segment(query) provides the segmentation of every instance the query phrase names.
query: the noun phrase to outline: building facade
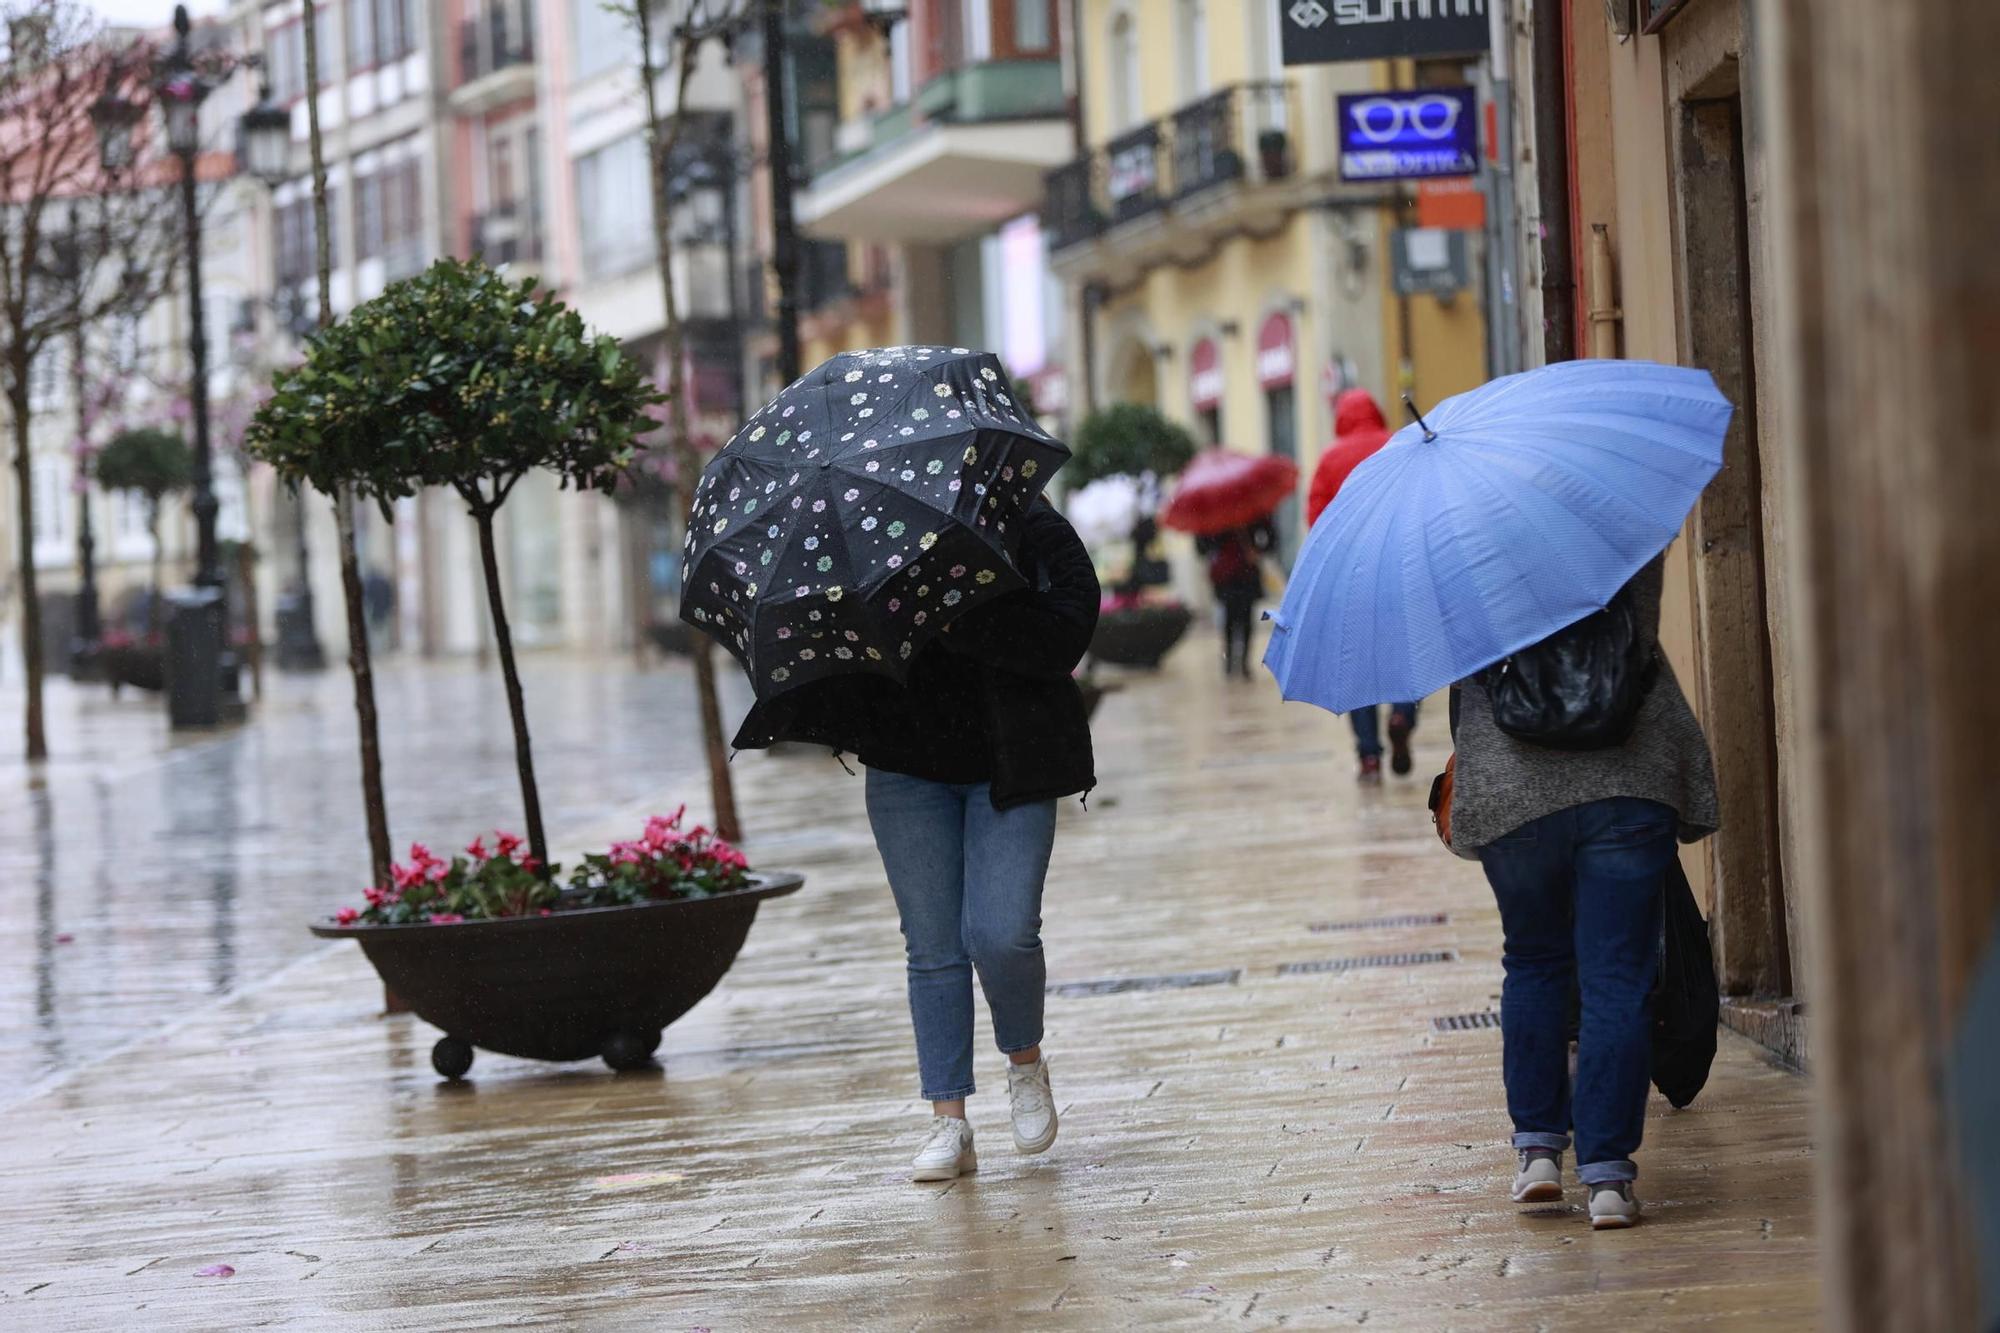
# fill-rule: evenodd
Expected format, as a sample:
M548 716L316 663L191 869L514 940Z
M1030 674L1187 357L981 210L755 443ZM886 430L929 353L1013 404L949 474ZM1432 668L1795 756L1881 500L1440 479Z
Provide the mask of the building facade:
M1069 367L1080 410L1119 401L1145 403L1190 426L1202 442L1292 457L1306 476L1333 433L1331 398L1343 387L1368 387L1387 405L1405 391L1428 403L1483 379L1485 326L1476 290L1399 296L1391 289L1390 247L1413 220L1414 193L1398 185L1359 187L1339 180L1335 98L1413 77L1409 66L1368 63L1287 68L1281 63L1279 7L1248 0L1084 0L1072 8L1066 72L1075 110L1072 153L1048 178L1044 215L1055 271L1067 287ZM1290 556L1303 536L1303 508L1296 498L1279 514L1283 554ZM1425 75L1463 78L1464 61Z

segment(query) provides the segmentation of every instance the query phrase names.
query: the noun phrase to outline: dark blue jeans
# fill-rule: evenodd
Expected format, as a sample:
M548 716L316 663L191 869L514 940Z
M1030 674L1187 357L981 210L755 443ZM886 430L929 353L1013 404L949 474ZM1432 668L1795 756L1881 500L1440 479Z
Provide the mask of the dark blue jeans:
M1573 1127L1579 1176L1586 1184L1636 1179L1632 1155L1641 1144L1650 1077L1651 995L1657 973L1664 880L1676 850L1677 815L1670 807L1650 801L1613 797L1535 819L1481 849L1480 856L1503 918L1505 976L1502 995L1503 1070L1515 1148L1568 1149ZM1581 1020L1576 1087L1569 1087L1567 1062L1572 996L1581 991Z
M1380 757L1384 748L1380 734L1379 707L1371 706L1350 712L1348 716L1356 738L1358 756L1362 758ZM1413 729L1417 720L1419 706L1417 702L1391 704L1391 711L1404 713Z

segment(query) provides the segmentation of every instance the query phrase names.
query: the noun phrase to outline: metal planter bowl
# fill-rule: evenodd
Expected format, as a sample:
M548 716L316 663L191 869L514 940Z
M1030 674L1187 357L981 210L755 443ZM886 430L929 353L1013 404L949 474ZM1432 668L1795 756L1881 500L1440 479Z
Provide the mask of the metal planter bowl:
M1096 662L1155 670L1165 656L1184 636L1192 623L1192 614L1184 605L1164 605L1106 611L1101 614L1090 647L1090 655Z
M763 900L795 893L805 881L797 874L755 875L750 888L716 897L561 911L549 915L439 924L341 926L326 919L310 927L317 937L356 940L385 983L420 1017L448 1034L433 1047L433 1066L448 1079L462 1076L471 1065L473 1047L524 1058L566 1062L601 1057L615 1070L647 1065L664 1029L707 995L734 963Z

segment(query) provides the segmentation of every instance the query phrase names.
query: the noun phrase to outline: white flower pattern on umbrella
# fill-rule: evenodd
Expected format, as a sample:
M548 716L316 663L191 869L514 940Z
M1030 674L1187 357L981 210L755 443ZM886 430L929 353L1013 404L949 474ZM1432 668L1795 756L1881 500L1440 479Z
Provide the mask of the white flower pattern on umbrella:
M843 670L899 671L950 616L1021 584L1012 566L1010 523L1040 492L1038 480L1067 453L1009 400L997 361L964 349L915 347L842 354L797 382L751 418L705 470L695 494L700 531L690 525L683 571L683 617L708 630L742 660L760 694ZM981 504L977 512L958 509L956 498L969 482ZM783 519L749 521L761 506ZM856 437L873 421L876 433L857 444ZM838 444L807 447L815 436ZM814 646L830 638L850 647Z

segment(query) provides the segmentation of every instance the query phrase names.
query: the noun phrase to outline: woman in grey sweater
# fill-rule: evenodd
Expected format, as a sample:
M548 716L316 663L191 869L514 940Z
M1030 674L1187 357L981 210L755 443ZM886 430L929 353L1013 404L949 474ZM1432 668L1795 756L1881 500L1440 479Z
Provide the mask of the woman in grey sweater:
M1665 657L1626 744L1586 752L1545 748L1514 739L1495 725L1488 694L1476 677L1461 682L1455 726L1457 759L1451 819L1452 851L1481 862L1498 901L1504 933L1503 1071L1518 1163L1512 1197L1522 1203L1562 1198L1561 1158L1573 1135L1593 1228L1627 1227L1638 1219L1633 1156L1641 1141L1650 1074L1650 996L1657 972L1662 890L1679 842L1693 842L1718 828L1717 794L1709 745ZM1656 647L1664 556L1643 568L1630 585L1642 633ZM1575 1087L1569 1086L1568 1045L1573 998L1580 992L1582 1009Z

